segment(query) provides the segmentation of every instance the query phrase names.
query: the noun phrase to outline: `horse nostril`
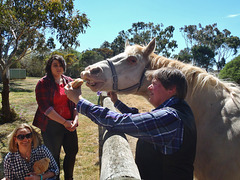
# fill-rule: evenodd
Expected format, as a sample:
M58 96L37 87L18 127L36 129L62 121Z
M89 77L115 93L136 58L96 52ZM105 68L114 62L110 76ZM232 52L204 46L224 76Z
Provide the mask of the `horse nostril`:
M96 75L100 73L101 72L101 68L97 67L94 67L94 68L90 70L90 72L92 75Z

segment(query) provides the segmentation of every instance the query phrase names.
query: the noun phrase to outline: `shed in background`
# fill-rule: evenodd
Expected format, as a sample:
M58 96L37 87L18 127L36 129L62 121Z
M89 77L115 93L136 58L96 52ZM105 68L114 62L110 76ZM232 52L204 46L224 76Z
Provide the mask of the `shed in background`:
M10 69L9 71L10 79L26 79L26 69Z

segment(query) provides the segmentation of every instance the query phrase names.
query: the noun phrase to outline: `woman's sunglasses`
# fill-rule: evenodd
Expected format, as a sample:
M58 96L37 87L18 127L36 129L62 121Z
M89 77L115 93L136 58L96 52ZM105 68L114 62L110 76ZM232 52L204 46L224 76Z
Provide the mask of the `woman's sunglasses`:
M25 136L28 140L29 139L32 137L32 131L31 133L25 134L26 135L20 134L17 136L16 136L18 140L24 140Z

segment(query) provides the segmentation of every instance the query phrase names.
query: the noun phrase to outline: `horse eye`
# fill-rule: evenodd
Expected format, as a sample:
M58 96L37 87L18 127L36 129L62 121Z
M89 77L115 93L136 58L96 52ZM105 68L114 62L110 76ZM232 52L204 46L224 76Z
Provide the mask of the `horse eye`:
M135 64L137 62L137 58L134 56L129 56L127 59L127 61L131 64Z

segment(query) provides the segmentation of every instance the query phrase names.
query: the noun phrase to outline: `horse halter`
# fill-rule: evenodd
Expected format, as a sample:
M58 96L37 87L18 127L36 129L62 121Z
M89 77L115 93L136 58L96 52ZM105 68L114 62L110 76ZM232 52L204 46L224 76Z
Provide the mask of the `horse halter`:
M143 82L144 75L149 66L150 63L148 63L145 67L143 71L140 79L138 83L134 85L124 89L118 89L118 78L115 67L114 66L112 62L113 61L107 60L106 61L108 62L109 66L111 69L113 80L113 90L117 92L121 92L128 91L138 88L137 89L138 92L141 87Z

